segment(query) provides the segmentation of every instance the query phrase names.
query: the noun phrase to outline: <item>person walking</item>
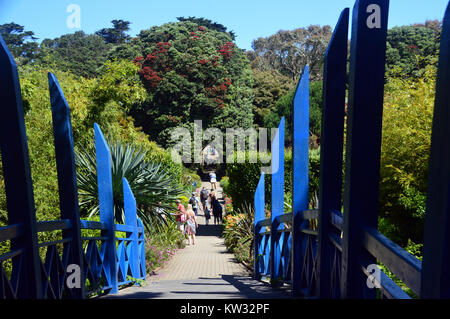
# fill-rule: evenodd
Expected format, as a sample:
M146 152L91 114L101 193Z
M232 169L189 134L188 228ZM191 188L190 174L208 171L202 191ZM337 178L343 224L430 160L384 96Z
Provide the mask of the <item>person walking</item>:
M208 191L205 186L203 186L201 191L200 192L200 198L204 212L206 209L207 203L209 195Z
M189 200L189 204L191 205L194 212L196 216L198 215L199 203L198 199L197 199L195 191L194 193L193 191Z
M184 205L182 204L180 200L176 200L177 208L177 212L175 215L176 220L178 229L179 229L184 236L185 233L184 228L184 224L186 220L186 213Z
M205 224L208 225L209 225L209 221L211 218L211 210L207 203L204 204L204 208Z
M217 198L215 196L211 196L211 204L213 212L214 220L214 222L215 226L218 222L220 224L222 221L222 216L223 210L221 205Z
M215 172L210 172L209 174L210 178L210 182L212 186L212 187L215 191L216 187L217 178Z
M195 239L196 231L198 227L198 224L196 216L194 212L191 204L188 204L188 206L186 214L186 233L188 236L188 245L195 245Z

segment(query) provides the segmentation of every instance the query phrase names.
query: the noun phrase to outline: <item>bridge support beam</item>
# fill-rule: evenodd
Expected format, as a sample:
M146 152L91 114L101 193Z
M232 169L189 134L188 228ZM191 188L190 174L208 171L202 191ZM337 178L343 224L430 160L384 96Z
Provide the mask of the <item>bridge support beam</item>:
M364 227L370 227L377 230L378 220L378 209L380 162L381 137L386 47L386 37L387 33L389 0L357 0L353 12L349 85L346 157L345 166L344 219L342 249L341 298L374 298L375 289L368 290L360 264L376 264L376 259L363 249L362 236Z
M429 166L427 202L427 211L425 219L424 246L422 267L421 292L421 298L450 298L450 275L448 269L450 261L450 181L450 125L450 94L449 90L450 82L450 4L445 13L441 38L439 65L437 78L435 103L432 133L431 150Z
M325 54L324 63L323 97L322 122L320 177L318 235L318 294L319 298L331 298L333 289L331 280L333 248L329 236L331 231L330 226L331 210L341 211L342 199L342 174L345 107L346 89L347 53L349 14L349 10L347 7L341 14L328 48Z
M301 272L303 267L302 240L304 236L301 231L301 225L303 221L302 212L308 209L309 201L309 67L305 66L294 97L293 104L293 144L292 167L292 209L293 215L292 238L292 292L295 297L301 295Z

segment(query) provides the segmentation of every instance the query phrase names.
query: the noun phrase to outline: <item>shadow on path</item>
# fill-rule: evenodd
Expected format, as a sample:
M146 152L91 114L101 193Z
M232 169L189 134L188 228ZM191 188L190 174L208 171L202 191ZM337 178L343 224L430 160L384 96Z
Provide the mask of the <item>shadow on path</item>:
M274 289L267 283L255 280L247 276L223 275L219 278L211 278L203 277L193 280L180 280L166 281L162 283L149 283L148 286L141 288L129 288L128 292L120 295L110 295L103 297L106 299L203 299L244 299L248 298L253 299L292 299L289 288L284 288Z

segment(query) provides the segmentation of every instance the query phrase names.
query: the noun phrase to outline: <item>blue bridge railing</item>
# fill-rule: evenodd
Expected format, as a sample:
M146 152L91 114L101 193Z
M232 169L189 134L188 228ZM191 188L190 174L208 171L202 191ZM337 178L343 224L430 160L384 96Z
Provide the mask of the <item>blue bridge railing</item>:
M131 282L130 277L144 280L146 276L145 265L144 230L141 220L137 218L135 199L126 179L123 180L125 213L125 225L114 224L110 153L109 149L98 125L94 127L95 137L98 186L100 209L100 222L80 220L70 109L55 76L49 72L49 84L53 123L54 141L57 169L61 219L52 221L36 221L35 208L20 86L16 65L2 38L0 36L0 99L2 103L0 110L0 141L9 225L0 228L0 242L9 242L10 250L0 256L0 298L47 298L51 299L70 298L84 298L87 294L101 290L107 293L116 293L119 286ZM38 233L52 232L61 231L61 239L49 242L39 242ZM84 229L99 231L100 236L81 237ZM117 232L121 232L125 237L116 237Z
M254 270L255 278L268 277L274 285L291 283L293 295L315 298L377 298L377 287L383 298L410 299L404 291L376 266L378 262L385 266L420 298L450 298L450 277L445 269L450 261L450 184L450 96L448 88L450 84L450 5L445 14L442 31L432 136L423 255L422 261L410 254L378 231L378 206L380 159L387 27L389 0L357 0L353 10L350 59L348 77L347 71L349 8L342 11L324 58L323 106L320 175L319 210L308 210L308 154L309 110L308 67L305 67L294 98L293 115L293 177L292 213L283 213L284 185L283 155L284 151L284 118L280 123L278 135L273 138L272 150L272 190L271 217L265 218L264 175L260 178L255 194L255 251ZM345 166L343 159L345 114L347 110ZM346 111L346 96L348 96L348 108ZM343 182L343 167L346 171ZM342 182L345 190L342 197Z

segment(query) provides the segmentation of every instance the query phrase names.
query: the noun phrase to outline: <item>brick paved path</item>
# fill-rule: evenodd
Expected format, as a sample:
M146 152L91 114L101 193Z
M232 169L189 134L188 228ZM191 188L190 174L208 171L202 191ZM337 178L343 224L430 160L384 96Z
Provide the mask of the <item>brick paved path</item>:
M143 287L132 287L120 290L119 294L106 296L103 298L154 298L187 299L256 298L289 298L288 292L281 290L273 290L267 284L251 279L251 273L243 265L235 261L233 254L228 253L225 247L223 238L221 238L222 225L215 225L211 217L209 225L205 225L205 219L200 211L198 218L199 227L196 238L196 243L178 251L165 266L154 275L147 277L147 284ZM218 199L222 197L220 185L216 192ZM202 185L210 189L211 184L203 181Z

